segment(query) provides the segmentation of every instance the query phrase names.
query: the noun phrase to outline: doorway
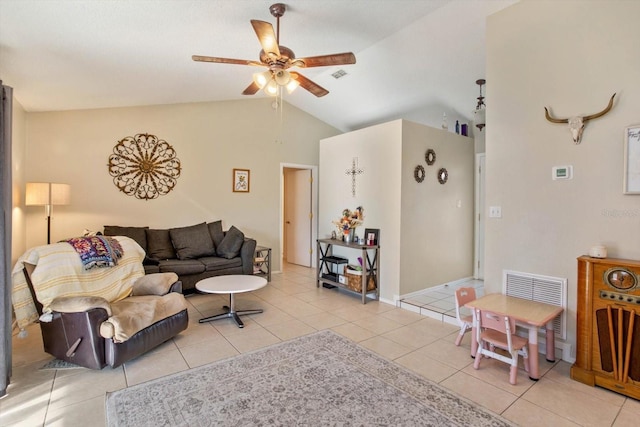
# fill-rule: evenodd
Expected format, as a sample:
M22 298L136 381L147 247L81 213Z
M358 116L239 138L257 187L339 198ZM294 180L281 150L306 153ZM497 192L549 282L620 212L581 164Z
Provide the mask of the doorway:
M282 164L281 169L281 246L281 265L286 262L306 267L315 267L316 263L315 254L315 241L317 234L317 179L317 167L308 165Z

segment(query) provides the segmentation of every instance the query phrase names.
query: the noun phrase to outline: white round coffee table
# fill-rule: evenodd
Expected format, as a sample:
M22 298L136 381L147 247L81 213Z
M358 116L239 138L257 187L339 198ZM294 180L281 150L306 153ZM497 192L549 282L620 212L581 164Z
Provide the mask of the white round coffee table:
M243 315L263 313L263 309L247 310L236 310L234 295L238 293L254 291L267 285L267 280L262 277L250 275L222 275L201 280L196 283L196 289L201 292L205 293L222 294L229 294L230 301L228 306L222 307L227 311L224 313L200 319L199 323L207 322L225 318L233 318L239 328L243 328L244 325L239 316Z

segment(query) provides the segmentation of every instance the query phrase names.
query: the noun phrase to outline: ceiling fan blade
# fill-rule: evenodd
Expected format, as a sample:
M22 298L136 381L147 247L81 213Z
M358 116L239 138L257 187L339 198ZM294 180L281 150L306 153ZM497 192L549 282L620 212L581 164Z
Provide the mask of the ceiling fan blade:
M275 58L279 58L281 56L276 35L273 28L272 24L264 21L256 20L251 20L251 23L258 38L263 50L266 54Z
M317 97L321 97L326 95L330 92L302 75L296 72L290 72L291 76L300 83L300 86L310 92Z
M255 82L253 82L241 93L244 95L253 95L257 93L260 88L259 87Z
M257 61L236 59L215 57L194 55L192 57L192 61L203 62L221 63L242 65L261 66L267 66L267 65Z
M357 62L354 54L350 52L333 54L302 58L297 58L293 61L292 65L304 68L324 66L337 65L354 64Z

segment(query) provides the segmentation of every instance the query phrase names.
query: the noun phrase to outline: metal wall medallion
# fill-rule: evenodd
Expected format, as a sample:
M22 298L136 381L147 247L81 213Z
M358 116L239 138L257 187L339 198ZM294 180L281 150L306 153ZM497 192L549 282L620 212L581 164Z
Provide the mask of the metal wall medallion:
M434 150L432 149L428 149L425 154L425 160L428 166L429 165L433 165L435 162L436 158L436 154Z
M133 137L129 136L119 141L113 148L113 154L109 155L108 169L114 183L118 189L128 195L144 200L150 200L169 193L176 185L177 180L181 172L181 164L173 147L165 141L158 139L155 135L145 134L138 134Z
M448 172L446 168L441 168L438 172L438 181L440 184L444 184L447 182L448 178Z
M420 183L424 181L426 173L424 168L422 165L418 165L414 170L414 177L417 182Z

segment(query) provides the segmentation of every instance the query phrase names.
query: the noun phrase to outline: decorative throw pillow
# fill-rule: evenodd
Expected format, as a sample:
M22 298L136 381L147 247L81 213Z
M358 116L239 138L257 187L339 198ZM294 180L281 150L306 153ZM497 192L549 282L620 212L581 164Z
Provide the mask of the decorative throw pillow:
M220 244L224 238L224 233L222 227L222 222L223 221L220 220L207 224L209 231L215 246L217 248Z
M217 255L224 258L231 259L237 257L240 253L241 248L244 242L244 234L234 226L233 226L226 232L225 236L218 247L217 245L216 251Z
M171 239L169 229L146 229L147 247L148 245L147 254L150 258L157 260L175 259L177 257Z
M203 223L187 227L175 228L169 230L172 243L179 259L193 259L205 256L210 256L215 254L215 248L207 227L206 223Z
M131 238L137 242L141 246L143 250L147 251L147 243L146 234L145 230L149 227L130 227L114 226L104 225L104 235L109 236L125 236Z

